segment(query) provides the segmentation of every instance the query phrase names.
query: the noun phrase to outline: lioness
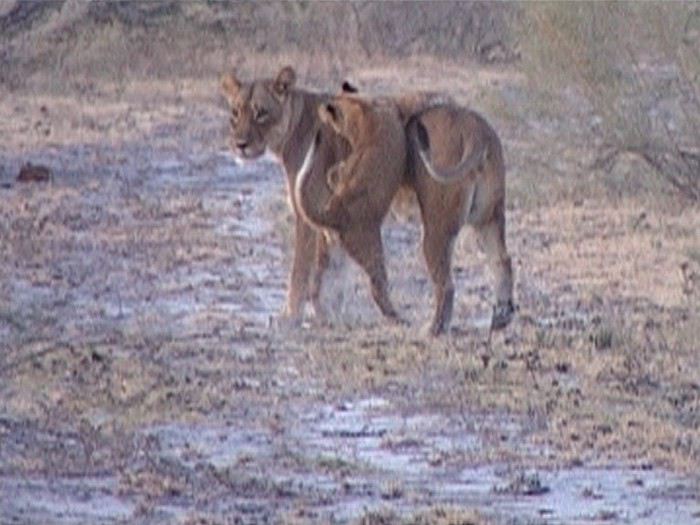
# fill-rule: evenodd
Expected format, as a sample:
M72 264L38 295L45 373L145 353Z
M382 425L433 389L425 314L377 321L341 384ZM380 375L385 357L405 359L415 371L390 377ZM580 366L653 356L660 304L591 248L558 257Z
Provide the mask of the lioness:
M299 214L299 205L294 196L295 180L304 160L304 156L318 131L322 135L310 169L314 174L318 173L325 177L328 168L348 155L349 147L345 139L320 121L317 109L319 105L330 100L330 94L314 93L295 87L296 77L294 70L288 66L281 69L276 77L245 82L238 79L235 73L224 74L222 81L222 91L230 106L231 146L235 153L243 159L254 159L262 156L266 150L270 150L284 167L292 207L295 215L294 256L289 279L287 299L283 315L290 324L297 324L301 319L305 302L310 299L318 316L324 318L319 298L322 274L328 261L324 238Z
M295 198L301 212L308 221L321 229L328 229L337 233L341 243L351 257L362 266L370 278L372 296L386 318L398 320L398 316L389 299L381 233L381 225L402 182L405 171L406 141L403 123L396 105L380 101L372 101L349 95L341 95L320 105L318 110L320 120L349 142L351 151L348 157L337 162L323 175L310 169L322 134L310 144L305 161L296 179Z
M436 308L430 330L434 335L443 332L450 324L454 299L454 286L451 274L451 263L454 241L462 226L467 222L476 230L478 242L489 258L496 282L495 291L496 299L491 321L491 330L503 329L511 320L514 312L512 299L513 283L511 260L505 245L505 166L501 143L496 133L484 118L474 111L452 104L444 104L425 109L409 119L406 130L409 145L407 178L417 195L423 223L423 251L431 278L436 288Z
M452 244L462 225L467 221L475 228L482 245L489 255L496 278L496 302L492 317L492 329L503 328L513 316L511 263L505 245L505 218L504 214L505 170L500 140L484 119L448 101L437 107L435 97L420 95L394 98L407 128L408 150L405 184L411 186L418 196L424 228L423 250L436 291L437 301L431 332L437 335L446 329L451 319L454 296L451 268ZM303 171L310 182L324 179L332 166L347 157L351 147L342 136L320 121L317 107L331 99L330 95L313 93L295 87L295 73L291 67L284 67L275 78L241 82L234 74L224 75L222 88L231 108L232 147L241 158L251 159L259 157L269 148L284 166L295 216L295 244L285 315L295 324L300 318L304 301L311 300L318 315L323 316L318 299L323 272L329 262L324 235L318 233L299 213L300 207L294 191L296 177L305 159L309 164ZM306 155L311 149L317 130L318 136L313 155ZM478 154L474 157L474 139L484 144L475 148Z

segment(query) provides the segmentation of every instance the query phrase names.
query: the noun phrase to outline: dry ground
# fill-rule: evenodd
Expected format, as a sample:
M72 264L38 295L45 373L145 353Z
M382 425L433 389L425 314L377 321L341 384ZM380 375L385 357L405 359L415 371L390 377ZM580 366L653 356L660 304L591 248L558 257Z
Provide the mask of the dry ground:
M430 319L432 291L419 254L420 227L415 218L390 218L385 229L393 297L412 327L388 329L375 310L361 275L338 253L324 296L334 311L334 328L281 332L273 321L283 303L290 257L291 224L280 170L269 160L239 166L226 151L224 106L217 93L217 80L139 83L118 87L87 82L66 95L3 93L0 101L0 522L5 523L397 523L689 523L700 518L700 430L699 209L667 199L651 206L647 197L613 197L587 168L596 155L574 124L521 114L524 90L517 74L494 70L425 72L411 64L391 78L412 78L412 85L466 86L454 95L484 110L503 136L509 163L508 241L516 266L518 315L512 326L487 344L486 324L490 310L490 277L469 231L462 235L455 256L457 300L453 333L435 341L420 329ZM27 160L50 167L53 179L46 183L15 183L20 166ZM375 70L358 70L354 77L369 91L401 87Z

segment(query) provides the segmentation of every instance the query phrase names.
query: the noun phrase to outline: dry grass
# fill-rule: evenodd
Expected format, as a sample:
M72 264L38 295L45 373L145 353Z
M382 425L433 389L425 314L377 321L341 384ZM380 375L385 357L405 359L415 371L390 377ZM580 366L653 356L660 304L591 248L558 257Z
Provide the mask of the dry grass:
M488 520L475 511L456 507L437 507L417 512L410 516L402 518L390 510L369 512L357 521L357 525L487 525L492 522Z

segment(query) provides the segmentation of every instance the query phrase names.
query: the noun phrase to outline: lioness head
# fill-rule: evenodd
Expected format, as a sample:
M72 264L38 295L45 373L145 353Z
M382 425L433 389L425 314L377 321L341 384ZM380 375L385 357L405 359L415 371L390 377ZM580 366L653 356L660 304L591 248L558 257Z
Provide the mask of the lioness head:
M287 111L290 92L296 80L295 71L288 65L282 69L274 79L265 79L246 83L239 80L234 73L227 73L222 80L222 91L230 106L231 147L238 156L247 159L253 159L262 155L268 146L275 147L282 139L285 133L289 111Z

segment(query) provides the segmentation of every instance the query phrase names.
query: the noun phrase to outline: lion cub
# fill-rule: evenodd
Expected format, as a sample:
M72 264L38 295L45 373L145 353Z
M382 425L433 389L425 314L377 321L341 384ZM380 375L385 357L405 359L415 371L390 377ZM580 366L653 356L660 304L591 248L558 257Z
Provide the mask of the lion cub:
M320 120L349 142L351 151L348 157L331 166L327 171L326 179L332 194L324 209L330 213L348 211L356 220L366 214L373 217L383 219L402 181L404 171L395 168L404 164L406 146L400 115L396 106L386 101L365 99L347 94L343 94L318 107Z

